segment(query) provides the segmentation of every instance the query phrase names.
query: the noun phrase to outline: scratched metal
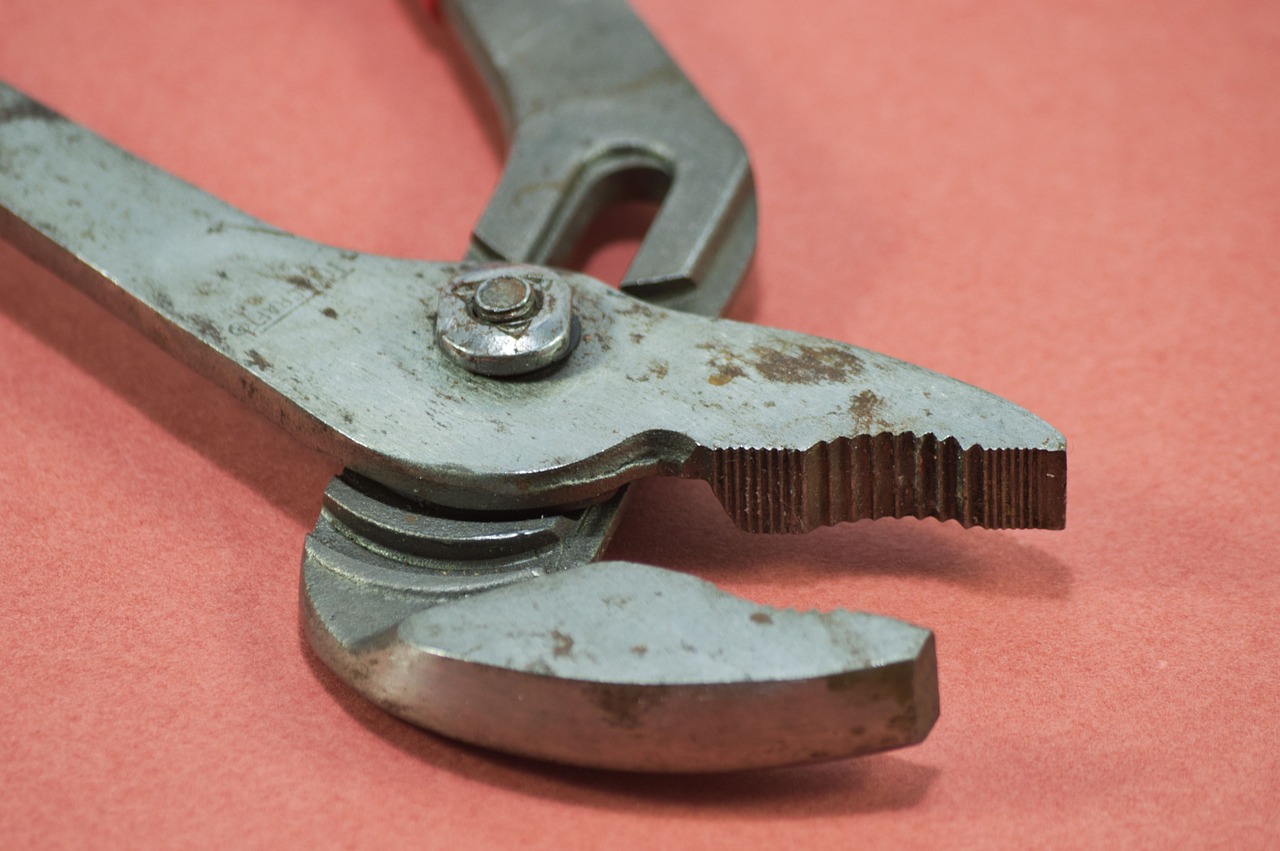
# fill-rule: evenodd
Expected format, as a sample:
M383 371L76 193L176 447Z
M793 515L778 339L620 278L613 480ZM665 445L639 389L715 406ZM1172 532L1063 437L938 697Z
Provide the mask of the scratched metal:
M585 225L609 204L631 200L661 201L660 224L648 233L622 287L637 297L703 315L719 315L735 291L755 248L756 208L749 163L738 137L714 113L626 5L618 0L598 0L590 6L558 0L449 0L441 8L489 86L513 149L499 185L471 239L468 260L563 263ZM394 498L385 493L344 513L345 525L325 509L308 541L309 555L343 525L355 546L355 575L396 585L401 580L386 569L396 565L519 577L531 571L547 572L594 559L603 551L625 501L625 485L616 496L583 509L556 507L514 520L507 512L472 512L460 527L457 512L441 511L425 504L397 505L411 517L417 542L406 553L404 536L386 536L380 522ZM526 534L526 524L550 521L564 532L552 546ZM326 505L335 492L351 492L337 479L326 492ZM492 553L494 540L525 543ZM424 546L439 557L425 563L420 556ZM475 547L459 547L459 535L472 539Z
M437 342L444 353L469 372L489 376L508 376L523 375L549 366L568 354L573 342L573 319L570 289L556 276L548 275L546 267L531 267L513 264L502 264L495 267L488 266L455 279L450 283L450 296L439 299L435 327ZM490 281L522 282L526 289L524 314L511 321L482 318L480 299L482 285Z
M3 233L169 350L302 439L403 495L463 509L530 508L582 502L646 475L680 475L707 479L741 525L761 531L793 531L865 516L934 516L987 526L1061 526L1065 509L1065 441L1038 417L985 391L874 352L801 334L675 312L640 302L583 275L567 273L582 339L562 363L530 379L499 380L471 374L448 359L433 342L435 311L459 265L395 260L318 245L263 224L131 156L5 87L0 101L0 201L7 210Z
M467 741L567 763L648 770L701 771L816 761L902 746L924 738L938 713L932 636L926 630L870 614L781 612L737 600L689 577L627 563L583 567L603 549L626 497L625 483L649 474L703 477L739 525L755 532L801 531L842 520L887 516L938 517L967 525L1060 527L1065 513L1065 441L1027 411L972 387L874 353L817 338L676 313L621 295L584 276L568 274L580 338L566 362L517 380L473 376L441 354L432 331L451 278L482 260L554 262L601 206L626 195L666 199L622 287L655 304L708 314L720 311L749 261L755 234L755 201L746 153L621 0L447 1L442 5L495 91L514 149L464 265L391 260L310 243L261 223L126 154L0 85L0 233L262 413L350 468L331 485L304 554L302 607L308 640L325 661L356 689L402 717Z
M509 752L572 764L642 771L703 772L822 761L908 745L924 738L938 716L933 636L927 630L877 615L839 611L826 614L773 609L734 598L695 578L638 564L611 562L588 565L424 609L383 627L342 617L351 591L310 558L304 567L304 620L314 648L328 664L369 698L396 715L449 736Z
M622 282L622 290L666 307L707 315L719 314L741 279L754 250L757 212L752 174L745 149L733 131L723 123L623 0L543 0L533 3L522 0L446 0L440 7L488 83L512 144L502 178L474 231L469 259L560 264L596 211L614 201L647 198L663 203Z

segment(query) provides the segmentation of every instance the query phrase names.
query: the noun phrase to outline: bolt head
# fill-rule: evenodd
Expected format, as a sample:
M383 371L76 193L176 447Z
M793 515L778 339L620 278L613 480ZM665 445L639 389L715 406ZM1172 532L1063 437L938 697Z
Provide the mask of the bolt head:
M533 284L521 277L510 275L500 275L482 281L475 289L470 302L471 311L481 320L489 324L499 324L522 321L538 310L537 292Z
M528 265L502 265L473 269L454 278L441 294L436 321L436 342L446 355L469 371L486 376L508 376L526 374L546 367L567 356L572 347L572 292L565 281L549 269Z

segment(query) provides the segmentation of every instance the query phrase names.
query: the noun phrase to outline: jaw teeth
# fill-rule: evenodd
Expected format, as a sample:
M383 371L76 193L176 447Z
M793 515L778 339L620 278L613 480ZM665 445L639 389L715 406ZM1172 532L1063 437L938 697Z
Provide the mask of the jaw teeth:
M711 450L708 479L721 503L742 530L765 533L798 533L841 522L884 517L910 517L955 520L965 527L1062 529L1065 524L1066 494L1066 452L1026 448L987 450L977 445L964 450L953 437L939 441L936 436L885 433L825 441L805 450L741 448Z

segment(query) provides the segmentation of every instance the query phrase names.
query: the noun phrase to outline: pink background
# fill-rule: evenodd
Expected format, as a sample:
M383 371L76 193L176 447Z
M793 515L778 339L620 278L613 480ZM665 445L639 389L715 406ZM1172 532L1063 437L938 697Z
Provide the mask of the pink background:
M1277 723L1280 458L1280 5L1263 2L778 2L639 0L640 13L751 150L763 213L757 260L733 317L853 342L954 375L1028 406L1070 438L1070 526L1064 533L963 531L954 524L881 520L777 539L737 533L702 483L663 480L642 485L610 555L682 569L773 606L865 608L930 626L937 632L943 715L928 741L910 750L816 767L713 778L634 777L555 768L482 752L417 731L365 704L324 671L299 641L296 565L334 463L301 447L6 245L0 247L0 836L7 847L417 846L598 847L1277 847L1280 843L1280 727ZM98 0L92 3L0 0L0 76L121 145L263 219L315 239L391 256L458 257L502 165L491 111L448 39L395 0ZM627 246L609 245L588 268L614 276Z

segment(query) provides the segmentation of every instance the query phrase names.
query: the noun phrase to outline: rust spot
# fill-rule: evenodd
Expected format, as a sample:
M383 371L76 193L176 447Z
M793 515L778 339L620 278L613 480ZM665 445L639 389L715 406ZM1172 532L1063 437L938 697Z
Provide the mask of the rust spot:
M262 370L267 370L271 368L272 364L256 350L252 349L248 351L250 364L257 369Z
M647 646L643 645L635 645L630 648L630 652L637 656L642 657L647 654L648 650Z
M225 341L218 325L207 317L199 315L192 315L185 318L194 326L199 336L206 341L211 343L220 348L225 346Z
M574 640L569 636L557 630L552 630L550 634L553 642L553 655L558 658L572 655Z
M657 361L651 361L646 373L638 377L627 376L627 380L635 382L647 382L652 377L660 380L665 378L668 373L668 367L665 363Z
M844 383L863 371L864 363L856 356L841 346L791 346L782 351L762 345L752 346L750 357L718 344L708 343L697 347L713 353L709 365L714 369L707 382L720 387L747 374L744 367L751 367L759 376L768 381L789 384Z
M310 279L303 275L297 274L284 276L283 280L297 288L318 294L319 290L316 286Z
M862 360L845 349L837 346L813 346L804 345L797 347L795 354L780 351L763 346L753 346L752 351L754 358L749 362L763 378L777 383L800 384L813 384L821 382L842 383L861 373L864 367Z
M739 366L732 363L723 363L717 364L713 362L714 371L708 377L708 383L714 386L723 386L736 378L744 376L747 373Z
M865 390L853 397L850 404L849 410L853 417L858 428L865 432L869 432L877 417L878 411L882 404L882 400L870 390Z
M592 687L593 696L596 704L605 714L607 723L625 729L634 729L640 726L644 715L663 702L665 698L665 689L657 686L639 686L620 684L599 684Z
M333 319L338 319L338 313L331 307L327 307L322 310L322 314L327 317Z
M756 612L750 615L750 620L755 623L763 625L773 625L773 618L767 613L763 612Z
M616 311L620 315L628 316L637 315L649 318L654 318L657 314L652 308L637 299L632 299L628 307Z

